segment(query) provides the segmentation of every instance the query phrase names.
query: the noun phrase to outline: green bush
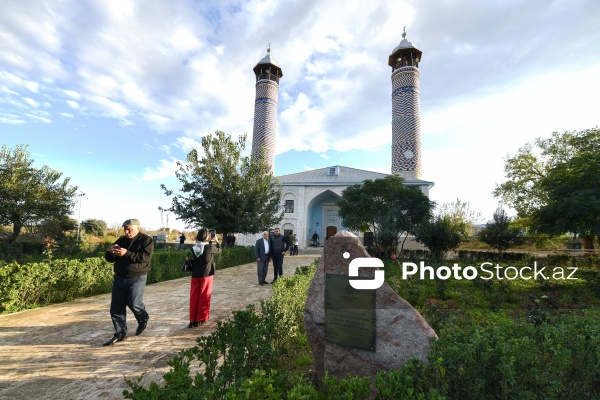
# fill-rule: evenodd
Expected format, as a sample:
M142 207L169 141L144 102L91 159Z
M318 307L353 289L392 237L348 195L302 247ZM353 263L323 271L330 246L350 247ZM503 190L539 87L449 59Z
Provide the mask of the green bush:
M112 266L103 259L99 258L90 258L83 260L54 259L50 263L49 261L21 264L16 262L6 263L0 263L0 313L9 313L48 304L72 300L76 298L110 291L112 284Z
M274 287L273 297L262 302L259 312L254 305L247 306L245 310L234 311L231 319L224 322L218 322L216 330L209 335L196 338L198 345L190 349L182 351L168 363L172 368L164 376L165 383L162 387L152 382L147 389L140 385L141 377L135 380L125 380L132 391L124 391L124 397L132 399L237 399L282 398L273 396L280 395L284 387L290 386L288 372L276 368L282 354L286 352L287 344L297 335L303 333L303 325L298 325L309 284L316 268L314 267L295 275L281 278ZM190 377L190 366L192 362L198 362L200 372ZM296 398L301 399L307 392L298 390Z
M592 312L559 316L546 323L536 326L523 321L497 323L481 326L474 324L467 327L448 329L442 332L431 353L430 362L434 367L430 371L444 371L431 379L440 382L439 389L448 399L504 399L508 398L523 399L572 399L597 398L600 394L600 313L596 310Z
M27 256L28 261L22 264L16 261L8 262L0 261L0 314L14 312L22 310L60 302L69 301L77 298L110 292L112 287L113 266L104 259L104 251L97 257L88 257L84 254L64 255L59 259L54 251L52 258L48 253L44 256ZM184 276L181 272L181 265L187 253L181 252L154 251L147 282L150 284L180 278ZM236 247L231 249L224 249L222 253L216 256L217 270L254 261L253 248Z
M300 344L305 342L303 308L309 287L316 267L300 268L295 276L281 278L273 288L273 298L263 301L260 312L251 307L233 314L233 319L219 324L216 331L205 337L198 338L198 346L182 352L169 363L171 371L164 376L164 386L153 383L146 389L137 382L128 381L131 391L124 391L126 398L139 399L272 399L368 399L371 385L375 385L379 392L377 399L426 400L457 399L600 399L600 311L592 309L568 313L548 314L543 321L533 324L523 314L511 315L503 311L477 310L461 310L455 301L437 302L431 299L425 305L426 312L456 313L467 319L458 320L446 315L438 330L439 339L434 343L426 361L411 360L399 371L381 371L372 383L368 378L357 377L335 378L327 376L324 380L325 391L319 390L313 381L293 370L296 361L290 361L290 356L303 361L311 358L310 350ZM496 291L469 283L470 291ZM191 377L190 364L197 361L200 372Z

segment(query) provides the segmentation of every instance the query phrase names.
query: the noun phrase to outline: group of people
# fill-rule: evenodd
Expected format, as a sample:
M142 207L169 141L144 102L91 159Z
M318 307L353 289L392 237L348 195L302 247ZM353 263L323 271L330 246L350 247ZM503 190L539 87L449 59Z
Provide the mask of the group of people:
M257 262L257 274L259 285L263 285L268 284L267 278L269 262L272 261L273 264L274 278L270 283L275 283L279 277L283 275L283 264L284 256L292 245L288 237L282 235L279 228L274 228L274 234L270 236L268 231L264 231L261 238L257 240L254 249Z
M138 219L128 219L123 224L125 235L119 238L105 253L105 259L113 264L114 272L110 312L115 332L112 338L103 343L104 347L127 339L126 307L132 311L138 323L135 335L139 335L146 329L149 319L149 315L145 308L143 301L143 296L151 261L154 245L152 238L139 230L140 223ZM188 328L198 327L209 319L213 280L216 264L213 256L221 252L220 244L215 241L214 233L205 228L201 228L191 251L193 255L190 295L189 322Z
M113 264L114 273L110 313L115 332L112 338L102 344L106 346L125 340L127 335L126 311L127 307L132 311L138 323L135 335L139 335L146 329L149 319L149 315L143 303L143 296L154 247L153 239L139 230L140 223L138 219L128 219L123 224L125 235L119 238L105 253L105 259ZM222 252L220 244L216 241L214 232L202 227L198 232L195 242L191 249L192 261L189 315L189 329L202 325L209 319L213 280L216 268L214 255ZM299 239L295 233L291 240L280 232L280 228L275 228L272 236L266 231L262 233L262 238L257 240L254 251L257 262L257 274L259 285L267 284L268 263L273 262L274 279L269 283L275 283L283 274L283 266L284 256L289 249L291 255L298 254ZM182 233L181 243L185 241L185 237Z

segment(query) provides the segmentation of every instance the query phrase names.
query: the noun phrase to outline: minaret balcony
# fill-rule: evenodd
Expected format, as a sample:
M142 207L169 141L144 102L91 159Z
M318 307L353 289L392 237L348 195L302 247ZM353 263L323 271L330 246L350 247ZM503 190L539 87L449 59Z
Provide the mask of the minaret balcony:
M262 80L269 80L279 83L279 76L276 75L268 72L264 72L257 75L256 74L256 79L257 81Z

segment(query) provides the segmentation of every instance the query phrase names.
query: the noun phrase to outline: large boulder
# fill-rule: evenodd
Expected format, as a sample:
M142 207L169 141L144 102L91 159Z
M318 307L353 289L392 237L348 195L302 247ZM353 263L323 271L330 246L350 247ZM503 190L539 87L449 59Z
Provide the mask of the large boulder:
M357 257L370 257L355 235L346 231L342 231L327 241L316 272L309 289L304 311L304 322L314 357L315 367L320 382L326 370L330 376L342 378L346 375L375 377L380 370L400 369L411 357L425 360L432 341L438 337L433 329L428 325L419 312L392 290L386 282L375 291L375 347L371 349L364 349L336 344L326 339L326 309L325 305L326 293L326 274L349 276L349 263ZM375 268L359 268L359 277L374 278Z

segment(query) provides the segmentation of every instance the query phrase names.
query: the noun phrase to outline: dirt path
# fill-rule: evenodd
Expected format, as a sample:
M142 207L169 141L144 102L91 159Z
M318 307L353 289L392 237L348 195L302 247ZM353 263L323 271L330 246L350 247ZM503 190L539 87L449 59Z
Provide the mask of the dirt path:
M141 336L130 336L126 341L105 348L101 344L114 334L109 312L110 294L103 295L12 314L0 316L0 399L120 399L127 386L123 377L136 378L145 373L144 384L162 381L162 375L170 369L166 363L181 349L193 347L197 336L209 333L215 329L217 321L225 320L234 310L243 309L248 304L255 303L271 295L271 285L258 286L255 263L217 271L214 282L210 321L202 327L187 329L190 277L147 286L143 300L150 315L149 326ZM291 274L293 268L311 264L316 255L306 256L286 256L284 264L284 274ZM137 324L132 313L128 311L129 332L133 335ZM272 280L272 267L268 279Z

